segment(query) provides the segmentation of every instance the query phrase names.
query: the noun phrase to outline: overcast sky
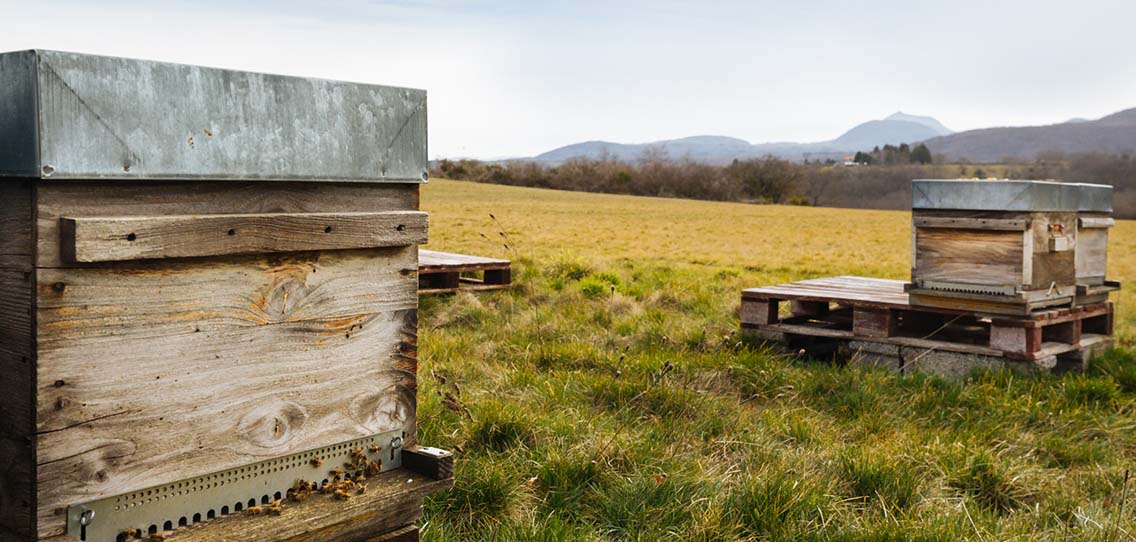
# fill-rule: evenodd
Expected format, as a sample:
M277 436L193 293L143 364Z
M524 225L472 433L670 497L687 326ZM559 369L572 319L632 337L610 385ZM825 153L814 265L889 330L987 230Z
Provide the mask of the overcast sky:
M423 88L429 91L430 157L495 157L532 155L565 144L594 139L637 143L702 134L728 135L754 142L828 140L860 122L899 111L934 116L952 129L1061 122L1072 117L1094 118L1136 105L1136 1L978 1L770 2L649 0L545 2L534 0L310 0L76 1L0 0L0 51L46 48Z

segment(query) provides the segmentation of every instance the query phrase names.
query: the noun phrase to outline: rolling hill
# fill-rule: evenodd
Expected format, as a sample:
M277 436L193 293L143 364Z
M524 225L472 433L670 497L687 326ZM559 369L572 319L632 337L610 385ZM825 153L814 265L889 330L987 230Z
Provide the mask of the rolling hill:
M1075 118L1059 124L1019 127L999 127L953 132L931 117L910 115L899 112L882 119L861 123L833 140L809 143L780 142L755 144L736 138L721 136L700 136L638 144L626 144L601 141L592 141L565 146L525 160L552 166L574 158L600 159L609 158L628 162L640 159L649 148L664 151L670 158L684 158L717 165L726 164L735 159L744 159L771 155L793 160L834 158L838 160L847 155L887 144L924 142L934 153L950 161L997 162L1008 160L1033 160L1043 153L1051 151L1066 153L1136 153L1136 107L1093 120Z
M929 139L925 142L933 153L943 155L949 160L967 160L977 162L994 162L1008 159L1033 160L1041 153L1052 151L1071 153L1102 152L1107 153L1127 153L1136 152L1136 107L1094 120L1075 119L1064 123L1042 126L989 128L956 133Z
M649 148L663 151L672 158L684 158L714 164L725 164L735 159L743 159L771 155L795 160L833 158L837 159L854 152L888 144L908 143L953 133L934 118L898 112L883 119L870 121L857 125L833 140L810 143L780 142L755 144L737 138L708 135L638 144L628 144L603 141L589 141L565 146L549 151L527 160L552 166L576 158L596 159L609 158L624 161L639 160Z

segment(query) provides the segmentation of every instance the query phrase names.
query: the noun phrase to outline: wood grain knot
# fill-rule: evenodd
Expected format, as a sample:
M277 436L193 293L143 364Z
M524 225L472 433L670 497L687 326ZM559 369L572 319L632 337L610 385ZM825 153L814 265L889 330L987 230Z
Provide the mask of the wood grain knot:
M361 425L373 432L383 432L402 428L413 412L416 407L413 396L401 392L396 385L384 392L368 394L357 397L352 401L350 411L354 419Z
M309 414L304 407L294 402L281 400L272 401L256 406L243 415L238 425L238 432L246 440L260 447L267 448L274 448L287 443L299 432L309 418Z

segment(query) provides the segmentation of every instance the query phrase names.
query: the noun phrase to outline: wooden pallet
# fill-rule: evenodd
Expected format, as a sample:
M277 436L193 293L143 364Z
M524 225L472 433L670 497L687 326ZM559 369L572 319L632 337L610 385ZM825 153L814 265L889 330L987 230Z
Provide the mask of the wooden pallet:
M882 344L972 355L1030 361L1051 360L1057 356L1110 342L1113 332L1113 307L1108 301L1084 306L1040 311L1025 317L992 316L972 311L911 305L904 289L905 281L847 276L842 276L743 290L741 312L742 327L770 333ZM789 301L788 311L783 313L782 301Z
M419 294L451 293L462 291L475 291L505 289L511 287L511 261L497 259L420 249L419 254Z

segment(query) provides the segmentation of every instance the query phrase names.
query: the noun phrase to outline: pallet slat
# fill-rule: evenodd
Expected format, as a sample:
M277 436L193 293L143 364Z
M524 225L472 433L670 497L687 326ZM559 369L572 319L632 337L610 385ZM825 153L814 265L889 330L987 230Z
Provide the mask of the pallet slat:
M511 287L511 262L507 260L419 249L419 294L429 294L452 293L460 291L481 291L505 289ZM482 279L461 276L464 273L482 272Z

